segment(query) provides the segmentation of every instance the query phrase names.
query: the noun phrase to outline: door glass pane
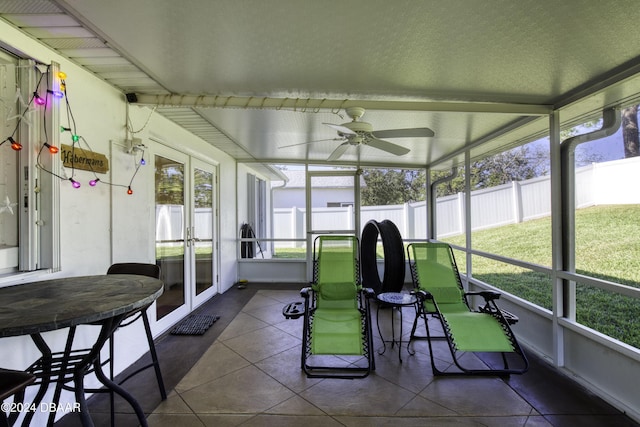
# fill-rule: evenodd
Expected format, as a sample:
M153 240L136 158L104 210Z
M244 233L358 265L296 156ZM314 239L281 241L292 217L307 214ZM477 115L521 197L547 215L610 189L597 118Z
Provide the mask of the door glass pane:
M184 262L185 252L183 231L185 222L184 213L184 164L159 156L155 156L155 193L156 215L156 262L161 268L163 282L165 287L164 292L157 301L157 318L160 319L185 303L184 284Z
M355 179L354 175L321 175L317 176L311 176L311 226L313 231L343 231L356 229L355 220L355 194L354 190L355 184Z
M306 224L305 214L306 198L305 185L306 173L303 166L296 165L292 166L274 165L288 179L280 181L272 180L270 189L271 203L271 218L272 238L279 240L272 243L271 249L274 258L282 258L305 259L306 255ZM288 241L284 239L292 239Z
M213 216L214 218L213 193L214 177L213 173L195 168L194 171L194 240L196 287L196 295L198 295L207 289L213 286Z
M19 212L18 201L18 166L19 152L10 148L11 144L6 141L0 151L0 274L14 272L18 266L18 216ZM2 139L11 135L17 124L16 111L23 106L17 105L16 96L15 68L11 65L11 61L8 57L0 56L0 76L3 80L3 85L0 85L0 128L3 132ZM19 141L19 135L13 134L14 139Z
M387 220L393 222L400 232L404 240L413 239L426 239L427 235L426 228L427 211L426 200L426 176L424 170L416 169L390 169L366 168L362 170L361 197L361 206L360 231L370 220L381 221ZM379 259L383 259L383 250L382 241L379 239L376 252Z

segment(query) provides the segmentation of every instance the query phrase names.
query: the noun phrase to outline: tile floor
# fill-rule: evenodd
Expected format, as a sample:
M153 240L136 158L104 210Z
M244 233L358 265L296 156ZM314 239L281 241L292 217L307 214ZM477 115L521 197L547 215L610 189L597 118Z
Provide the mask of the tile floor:
M148 423L152 427L229 426L398 426L542 426L639 426L630 419L535 358L531 358L531 368L527 374L508 378L434 378L431 374L426 341L412 343L417 354L410 356L402 346L403 364L398 361L397 346L378 356L382 344L375 326L376 309L373 304L376 371L364 379L308 379L300 370L300 356L302 320L286 320L281 313L283 304L300 299L298 288L284 290L268 289L265 285L262 289L232 290L213 299L210 307L222 309L221 319L202 337L168 336L159 342L158 347L169 392L168 400L160 402L152 374L145 380L136 381L132 391L149 414ZM96 425L109 425L105 404L99 397L90 402ZM118 405L117 426L137 425L125 405ZM384 338L390 337L390 310L381 310L380 324ZM404 334L410 333L413 308L404 308ZM70 417L66 417L55 426L79 425ZM197 359L192 347L199 347L203 354ZM438 350L444 361L445 353Z

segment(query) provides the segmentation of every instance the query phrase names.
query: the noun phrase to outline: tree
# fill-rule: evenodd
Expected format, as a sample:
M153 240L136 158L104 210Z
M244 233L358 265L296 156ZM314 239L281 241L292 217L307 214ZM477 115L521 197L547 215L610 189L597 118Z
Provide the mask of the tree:
M626 108L622 111L622 130L625 158L634 157L640 155L640 142L638 130L638 105L633 105L633 106Z
M512 181L521 181L545 174L548 166L548 156L540 149L525 145L478 160L471 164L471 190L486 188L508 183ZM465 183L465 172L460 172L455 178L446 181L437 187L437 197L449 195L464 191ZM432 181L450 175L451 171L433 172Z
M536 163L531 161L529 157L529 150L525 145L517 148L494 155L477 161L472 164L472 183L474 189L493 187L513 181L520 181L530 179L537 176Z
M175 164L164 164L156 167L155 171L156 193L156 204L167 204L184 205L184 179L183 166Z
M366 206L374 206L399 204L426 199L424 190L425 180L424 172L416 170L394 169L365 169L362 174L366 184L363 188L361 193L362 199L362 204Z

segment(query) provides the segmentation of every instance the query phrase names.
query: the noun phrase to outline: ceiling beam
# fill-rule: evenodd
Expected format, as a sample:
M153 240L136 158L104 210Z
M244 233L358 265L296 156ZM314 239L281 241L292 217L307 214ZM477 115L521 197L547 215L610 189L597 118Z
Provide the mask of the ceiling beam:
M162 95L134 94L127 94L127 98L132 103L163 107L223 108L268 109L317 112L323 110L338 110L354 106L362 107L368 110L424 111L433 112L486 113L508 114L522 116L541 116L550 114L552 110L551 105L507 103L483 102L420 101L362 100L353 100L349 99L341 100L332 99L296 98L249 97L233 96L187 95L174 94Z

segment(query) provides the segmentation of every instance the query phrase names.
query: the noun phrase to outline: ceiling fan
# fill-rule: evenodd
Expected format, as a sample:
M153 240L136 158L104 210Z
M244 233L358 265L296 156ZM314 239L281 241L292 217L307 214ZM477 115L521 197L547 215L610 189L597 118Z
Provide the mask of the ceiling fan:
M328 156L328 161L333 161L338 159L348 150L350 146L356 146L367 145L397 156L404 155L411 151L409 149L382 139L383 138L402 138L433 137L435 134L430 128L418 128L398 129L374 131L372 124L359 120L365 114L365 109L360 107L347 107L345 111L352 121L339 125L327 123L322 123L338 131L338 137L331 140L344 141ZM324 140L317 141L311 141L303 144L324 141Z

